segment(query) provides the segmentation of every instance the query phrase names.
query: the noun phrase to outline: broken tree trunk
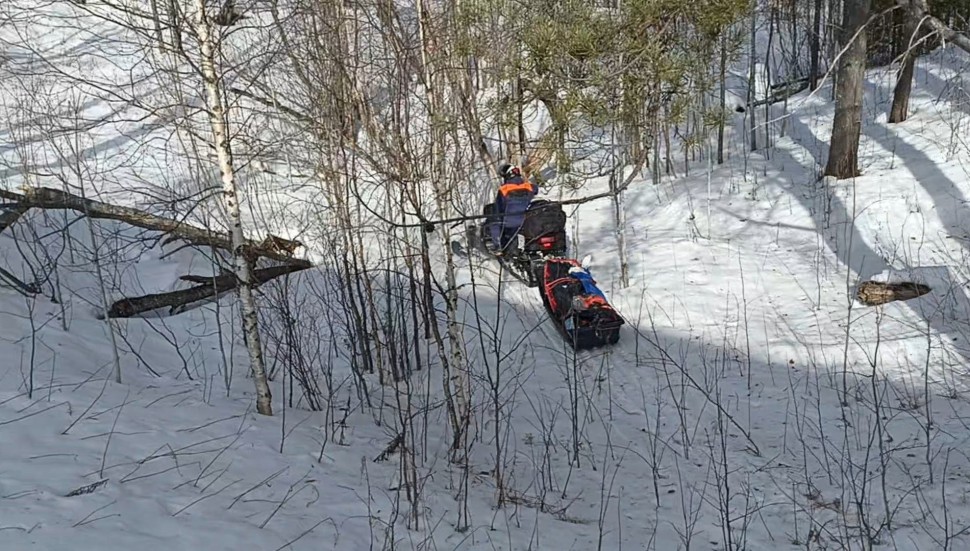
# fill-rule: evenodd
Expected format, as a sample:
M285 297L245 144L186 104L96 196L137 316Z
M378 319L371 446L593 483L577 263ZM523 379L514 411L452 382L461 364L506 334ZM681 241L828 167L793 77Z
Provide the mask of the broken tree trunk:
M807 78L773 85L771 93L765 98L755 101L747 106L749 109L765 105L771 105L785 100L809 88L810 84L809 80Z
M25 296L38 295L41 291L38 285L26 283L22 281L11 273L0 267L0 279L7 282ZM0 211L0 233L12 225L29 210L29 207L18 204Z
M227 273L221 275L208 277L189 275L181 277L182 280L201 284L190 288L174 291L121 299L113 303L110 308L108 314L112 318L125 318L135 316L142 313L165 307L175 308L208 298L215 297L225 292L233 290L237 287L238 281L234 273ZM271 280L277 277L305 269L307 267L290 264L254 270L252 275L253 283L257 285Z
M909 17L925 20L926 25L934 32L939 34L941 38L945 41L953 44L969 53L970 53L970 36L953 30L939 19L931 14L926 0L896 0L897 5L906 9Z
M33 208L74 210L96 219L105 219L121 221L141 228L169 233L194 244L210 246L233 251L232 241L228 234L194 226L177 220L151 214L135 208L119 206L84 198L53 188L26 188L22 194L0 189L0 198L18 203L16 210ZM248 240L246 247L252 258L264 257L294 265L310 267L309 261L294 258L283 252L262 247ZM2 215L0 222L6 218Z
M2 232L17 221L22 216L29 210L29 207L21 204L17 204L0 212L0 232Z
M925 285L911 282L900 282L894 283L871 281L867 281L860 284L857 291L857 297L860 302L868 306L875 306L884 304L894 301L907 300L921 296L930 292L931 288Z

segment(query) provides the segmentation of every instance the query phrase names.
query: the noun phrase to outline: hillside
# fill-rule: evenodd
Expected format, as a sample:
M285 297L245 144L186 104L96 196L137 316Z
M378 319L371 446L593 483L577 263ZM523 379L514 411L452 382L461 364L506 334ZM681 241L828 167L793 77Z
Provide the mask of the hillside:
M31 209L0 236L0 374L0 549L503 549L958 549L966 544L970 405L965 380L970 360L970 264L970 148L963 138L970 124L965 81L968 56L946 48L919 59L909 121L887 124L894 66L867 73L861 178L839 181L819 180L833 114L831 82L772 107L770 147L746 151L746 114L734 114L725 164L681 163L656 186L645 169L624 193L631 285L621 286L612 202L603 198L567 208L572 256L593 255L591 271L627 323L616 346L573 355L550 324L539 296L479 256L457 261L458 309L473 389L474 421L466 462L452 462L439 349L410 319L408 273L363 269L352 279L340 269L341 250L316 176L298 160L281 160L268 170L240 151L247 227L303 239L315 267L261 286L262 326L276 416L257 415L234 294L179 313L103 321L104 293L108 300L186 288L180 276L214 274L224 267L212 251L164 242L162 234L69 211ZM44 5L31 26L4 25L0 84L0 187L52 186L202 224L218 219L218 208L181 210L171 197L206 193L218 176L208 152L194 151L160 105L179 92L160 88L132 45L139 41L94 18L55 32L60 7ZM376 359L409 374L396 382L366 368L367 356L352 343L346 290L365 285L385 302L381 338L402 340L402 356ZM355 192L369 260L394 257L377 210L390 195L374 182ZM933 289L924 297L873 308L853 300L857 284L867 279L920 281ZM113 102L58 74L77 70L102 83L138 81L123 92L145 103ZM603 176L572 192L544 191L551 198L583 197L608 189ZM441 279L448 254L437 241L429 259ZM414 466L395 442L403 430L412 431ZM40 294L21 293L10 277L42 287ZM260 129L266 118L250 112L239 125ZM486 185L471 180L462 200Z

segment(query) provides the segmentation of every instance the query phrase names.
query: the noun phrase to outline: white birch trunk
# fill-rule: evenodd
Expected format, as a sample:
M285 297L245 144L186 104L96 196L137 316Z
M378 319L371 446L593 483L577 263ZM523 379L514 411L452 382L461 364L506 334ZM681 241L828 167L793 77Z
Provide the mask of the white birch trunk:
M103 313L106 326L111 341L112 349L112 355L114 370L114 379L117 384L122 384L122 378L120 362L120 358L115 331L115 323L108 313L110 307L110 303L105 283L105 277L102 270L102 264L99 252L99 246L94 229L93 219L90 216L86 217L93 255L93 261L96 271L96 276L98 280L102 302ZM83 182L81 185L82 197L83 195Z
M618 254L618 259L620 263L621 288L629 288L629 264L625 237L626 227L626 214L622 194L619 190L619 184L623 177L623 170L630 158L628 146L624 145L619 149L620 163L615 162L609 180L612 196L614 215L614 229L617 242ZM615 152L617 148L617 130L616 125L611 125L611 145ZM628 91L622 84L622 78L618 97L624 100ZM621 53L618 61L620 66L625 65L625 56ZM626 129L628 125L624 123L622 128ZM622 135L626 138L626 131L624 130ZM625 139L628 144L631 140Z
M623 169L627 163L628 157L625 150L621 155L622 163L615 163L609 178L614 214L614 229L617 242L618 254L618 259L620 263L621 288L629 288L629 263L625 238L626 226L626 219L625 206L623 200L623 193L619 190L620 183L623 179ZM616 142L616 130L614 126L611 133L614 149Z
M628 288L630 284L629 273L629 263L625 238L626 224L626 216L623 198L623 192L614 192L613 200L615 223L615 231L617 242L620 266L621 288ZM614 174L611 179L615 186L618 180L618 176Z
M205 0L196 0L196 31L200 44L200 65L206 93L206 103L223 186L223 197L229 220L236 276L239 280L239 297L244 333L257 395L257 412L264 415L272 415L271 394L266 375L257 323L258 319L252 283L250 262L245 253L245 236L242 227L238 193L229 148L229 135L224 102L215 63L216 46L212 34L212 27L205 13Z
M449 384L454 398L454 407L459 426L455 428L456 434L455 451L463 450L466 444L471 420L471 392L469 372L464 360L464 339L457 313L458 305L457 282L452 251L450 244L450 229L442 224L441 229L446 257L445 277L446 283L445 301L446 305L446 321L449 345L449 371L446 375L445 384ZM429 55L431 47L426 27L426 8L422 0L415 0L418 16L418 30L422 46L421 55L429 117L431 144L431 174L439 174L443 168L444 160L442 138L438 124L438 99L433 83L433 62ZM436 198L439 216L447 216L450 209L448 192L439 192Z

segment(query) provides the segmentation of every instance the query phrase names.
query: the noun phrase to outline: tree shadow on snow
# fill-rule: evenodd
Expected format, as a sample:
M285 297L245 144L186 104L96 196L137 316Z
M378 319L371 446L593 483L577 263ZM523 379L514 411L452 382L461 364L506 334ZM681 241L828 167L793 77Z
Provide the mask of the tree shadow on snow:
M926 283L938 294L943 292L944 298L940 299L933 293L907 302L913 312L928 326L941 335L947 335L965 362L970 363L970 342L965 335L954 335L953 317L962 317L962 322L970 322L970 300L959 284L960 279L951 268L944 266L914 266L908 260L895 258L895 268L882 252L874 249L868 244L854 222L855 215L867 206L844 201L835 191L826 188L827 184L814 180L808 175L825 165L822 153L828 148L798 117L791 117L793 137L811 156L816 166L807 166L785 149L776 148L771 151L773 162L787 166L799 166L801 174L794 175L790 182L780 181L781 186L789 191L811 215L826 247L838 260L840 264L856 273L856 283L878 277L882 274ZM909 168L938 205L947 203L960 196L957 187L923 153L904 143L900 156ZM956 209L941 209L941 217L946 225L956 224L960 218ZM864 125L864 136L885 147L885 137L880 137L871 125ZM840 186L855 185L852 181L846 180L834 184ZM941 308L950 311L950 316L941 315ZM898 139L896 146L898 151L902 142ZM933 303L942 299L946 305ZM804 182L804 188L797 185L798 181ZM854 294L854 287L846 291ZM933 181L938 185L927 185Z

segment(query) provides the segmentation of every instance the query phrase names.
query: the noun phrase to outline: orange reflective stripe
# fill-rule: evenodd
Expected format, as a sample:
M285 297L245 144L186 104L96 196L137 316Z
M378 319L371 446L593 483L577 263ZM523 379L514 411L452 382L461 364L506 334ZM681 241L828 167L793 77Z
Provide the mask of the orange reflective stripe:
M511 193L519 191L523 191L532 192L532 185L528 182L524 182L519 184L505 184L501 186L499 191L503 196L507 196Z

